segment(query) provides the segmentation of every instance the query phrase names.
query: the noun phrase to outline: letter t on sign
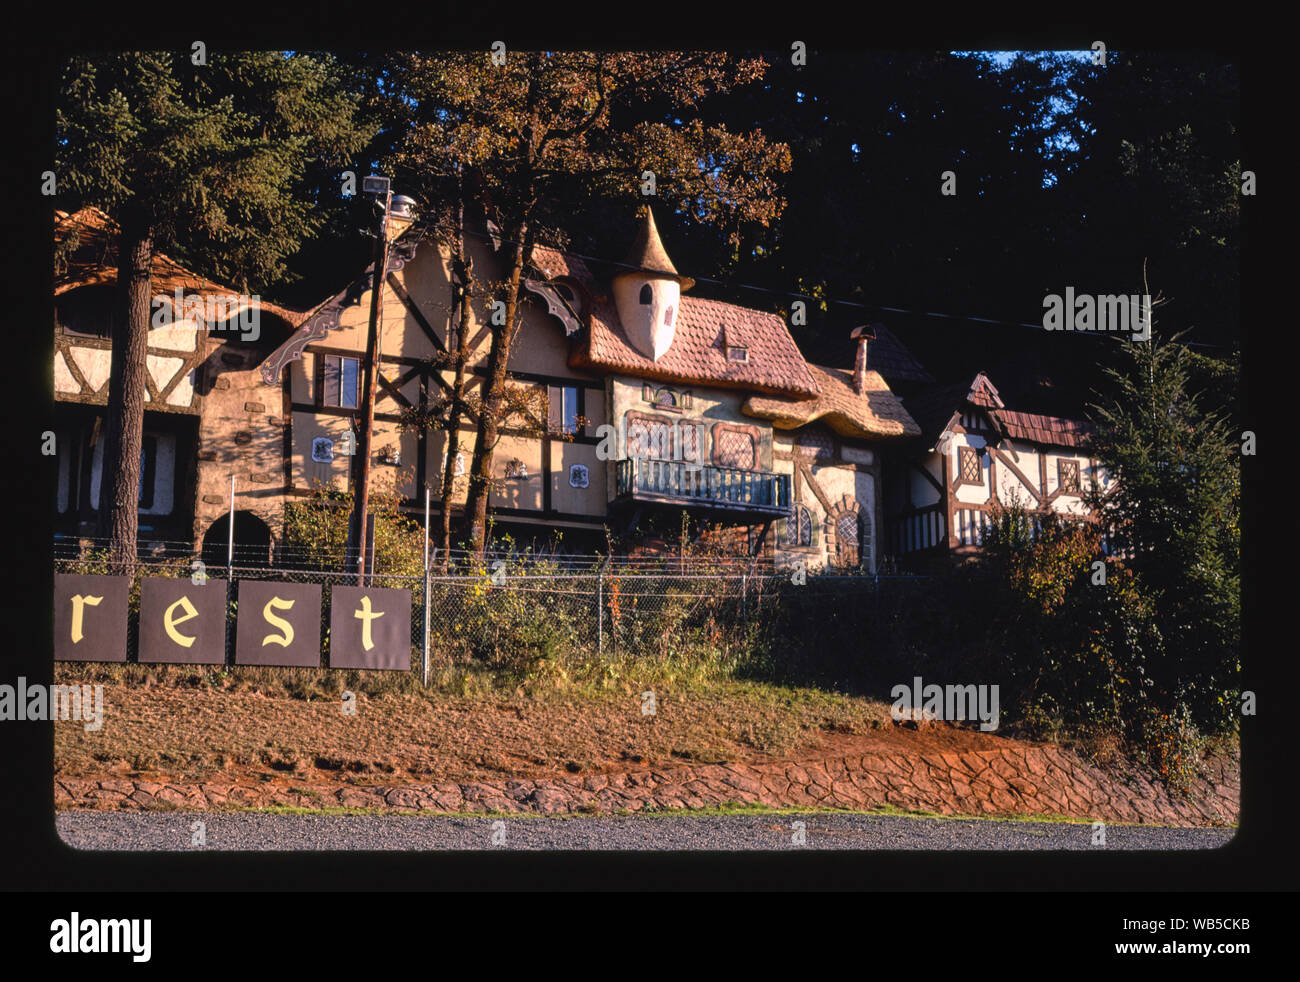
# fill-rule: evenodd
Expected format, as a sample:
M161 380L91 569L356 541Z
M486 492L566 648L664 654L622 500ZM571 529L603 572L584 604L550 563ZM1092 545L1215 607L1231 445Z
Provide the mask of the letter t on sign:
M360 600L360 608L355 611L354 617L363 621L362 628L362 646L368 652L375 647L372 639L371 620L385 615L383 611L371 612L371 597L363 596Z

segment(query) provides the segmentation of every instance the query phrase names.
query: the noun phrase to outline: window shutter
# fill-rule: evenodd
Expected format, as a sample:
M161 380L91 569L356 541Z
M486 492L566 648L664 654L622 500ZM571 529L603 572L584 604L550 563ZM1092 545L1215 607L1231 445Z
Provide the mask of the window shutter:
M548 386L548 430L552 433L560 431L562 424L562 408L563 389L556 386Z
M340 392L340 360L337 356L325 355L323 359L322 377L323 381L322 404L330 406L340 406L339 398Z
M156 436L144 435L142 441L140 477L140 491L138 499L139 507L147 509L153 507L154 490L156 478L157 440Z

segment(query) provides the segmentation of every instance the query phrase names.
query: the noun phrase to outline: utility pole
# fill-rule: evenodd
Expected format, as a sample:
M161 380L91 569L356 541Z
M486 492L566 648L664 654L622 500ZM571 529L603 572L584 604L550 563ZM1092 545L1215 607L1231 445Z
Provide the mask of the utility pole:
M364 367L364 379L356 464L357 472L353 541L357 544L357 574L362 578L367 572L366 556L367 546L368 489L372 451L372 435L377 378L378 338L382 304L382 296L388 256L388 219L392 195L388 178L368 177L362 187L368 190L373 187L377 202L382 203L382 212L375 251L373 284Z

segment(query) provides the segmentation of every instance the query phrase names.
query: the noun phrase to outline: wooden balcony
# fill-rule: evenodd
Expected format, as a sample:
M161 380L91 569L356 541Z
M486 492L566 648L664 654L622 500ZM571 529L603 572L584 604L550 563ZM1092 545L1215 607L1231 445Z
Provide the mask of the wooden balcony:
M791 481L788 475L696 464L686 461L629 458L616 461L616 499L629 501L666 503L680 506L708 508L743 515L785 516L789 513L791 502Z

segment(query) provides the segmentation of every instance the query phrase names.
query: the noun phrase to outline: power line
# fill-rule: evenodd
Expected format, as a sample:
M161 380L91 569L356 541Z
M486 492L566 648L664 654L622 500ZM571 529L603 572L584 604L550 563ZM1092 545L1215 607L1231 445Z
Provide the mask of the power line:
M1043 324L961 314L927 311L877 304L822 297L742 283L731 282L709 277L692 275L695 282L709 284L726 289L742 289L785 299L794 299L874 311L881 311L925 318L955 320L1048 331ZM421 229L438 228L448 232L458 231L463 234L491 241L498 249L502 244L519 245L519 241L462 227L458 229L454 224L426 223ZM563 255L622 269L635 270L640 268L633 265L547 245ZM1231 350L1228 345L1183 341L1183 346L1220 350ZM1062 331L1053 333L1103 337L1112 336L1109 332Z

